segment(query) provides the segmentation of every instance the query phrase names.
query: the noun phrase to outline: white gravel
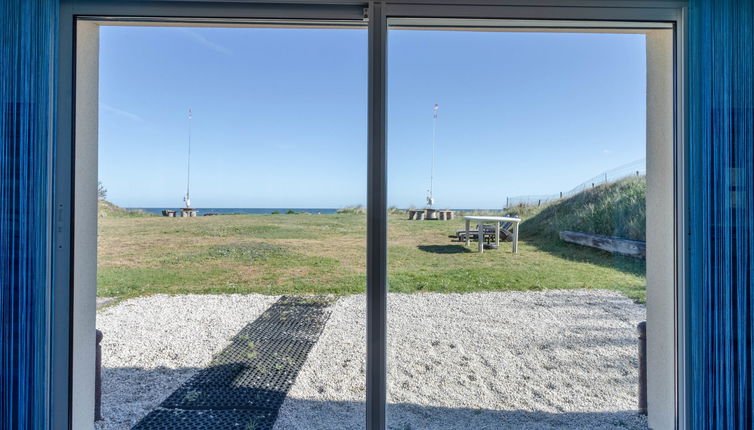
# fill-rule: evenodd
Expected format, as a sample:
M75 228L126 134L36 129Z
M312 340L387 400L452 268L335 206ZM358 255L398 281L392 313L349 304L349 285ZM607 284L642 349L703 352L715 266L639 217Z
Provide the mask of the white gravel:
M102 352L103 380L102 412L104 419L96 424L97 429L129 429L198 370L208 364L214 354L221 350L242 327L255 319L278 298L260 295L181 295L177 296L155 295L125 301L97 312L97 328L103 331Z
M391 294L389 298L389 427L393 429L546 429L550 428L595 429L646 429L646 420L635 412L637 407L638 369L636 324L645 318L645 308L614 292L590 290L453 294ZM284 403L275 430L344 429L363 429L364 415L365 299L363 295L344 298L335 304L331 318Z
M444 429L563 429L646 429L646 420L636 413L638 376L636 323L645 319L645 308L616 293L593 290L567 291L389 295L389 427L397 430ZM217 353L239 329L262 313L277 297L255 295L195 296L159 296L128 300L98 311L97 325L103 332L103 413L107 420L98 424L97 429L127 429L158 404ZM365 296L359 295L342 298L333 305L333 312L318 343L314 347L281 409L275 430L363 429L365 390Z

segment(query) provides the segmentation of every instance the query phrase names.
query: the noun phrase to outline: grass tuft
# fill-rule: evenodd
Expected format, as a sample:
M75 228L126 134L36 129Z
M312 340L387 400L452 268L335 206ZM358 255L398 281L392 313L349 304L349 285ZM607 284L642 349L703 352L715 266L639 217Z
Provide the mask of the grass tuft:
M225 245L216 245L209 248L209 255L211 258L232 260L246 262L260 262L276 258L284 257L289 254L288 250L282 246L265 243L236 243Z
M361 205L354 205L352 206L347 206L336 210L337 215L338 214L356 214L365 215L366 213L366 208Z

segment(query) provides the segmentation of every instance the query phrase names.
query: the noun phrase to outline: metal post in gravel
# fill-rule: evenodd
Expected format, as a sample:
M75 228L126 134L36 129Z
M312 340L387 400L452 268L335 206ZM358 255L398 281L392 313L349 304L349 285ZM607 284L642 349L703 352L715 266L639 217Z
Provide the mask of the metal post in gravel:
M639 345L638 349L639 361L639 382L638 405L640 413L646 415L647 413L647 374L646 367L647 363L646 350L646 321L642 321L637 325L637 329L639 337Z
M96 330L96 353L95 376L95 412L94 410L95 421L99 421L103 419L101 413L102 382L101 371L101 360L102 356L101 349L101 342L103 338L103 334L101 330Z

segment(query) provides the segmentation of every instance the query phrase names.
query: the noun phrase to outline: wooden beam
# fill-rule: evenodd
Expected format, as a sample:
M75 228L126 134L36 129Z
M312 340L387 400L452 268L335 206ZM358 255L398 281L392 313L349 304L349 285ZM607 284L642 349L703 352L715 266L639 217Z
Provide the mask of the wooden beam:
M646 258L646 243L642 241L638 241L600 235L568 231L561 231L559 234L561 240L568 242L600 249L608 252L638 258Z

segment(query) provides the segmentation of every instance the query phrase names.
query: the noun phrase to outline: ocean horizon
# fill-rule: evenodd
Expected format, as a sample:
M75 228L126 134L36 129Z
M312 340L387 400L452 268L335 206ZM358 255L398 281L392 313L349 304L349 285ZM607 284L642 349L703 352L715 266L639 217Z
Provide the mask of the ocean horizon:
M221 215L244 214L271 214L274 212L284 214L290 210L296 212L314 214L333 214L337 213L338 208L303 208L288 207L284 208L193 208L200 215L214 214ZM157 208L139 207L128 207L127 210L141 210L150 213L161 215L163 210L173 210L180 211L180 208L171 208L161 207ZM452 210L458 212L471 212L475 211L496 212L502 212L502 209L478 209L471 209L467 208L463 209L453 208Z
M288 207L286 208L193 208L199 215L212 214L224 215L237 214L270 214L274 212L285 213L291 210L297 212L301 212L313 214L335 214L338 208L300 208ZM175 210L179 212L180 208L167 208L163 207L157 208L134 207L126 209L133 210L141 210L147 212L161 215L163 210Z

